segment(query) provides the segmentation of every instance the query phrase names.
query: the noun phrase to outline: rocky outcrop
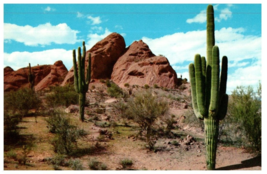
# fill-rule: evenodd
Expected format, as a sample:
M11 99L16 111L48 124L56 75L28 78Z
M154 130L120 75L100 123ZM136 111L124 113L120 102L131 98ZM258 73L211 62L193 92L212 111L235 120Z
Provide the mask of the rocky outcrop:
M46 88L51 86L60 85L63 81L68 72L67 68L65 66L62 61L58 61L54 63L55 64L51 66L51 70L49 74L44 78L35 86L35 90L38 91Z
M91 68L91 79L110 79L114 65L118 59L125 51L125 43L124 39L120 34L116 33L112 33L102 40L96 43L91 49L86 52L86 65L87 67L88 58L88 54L91 53L91 59L92 63ZM62 84L63 86L68 83L72 83L74 81L73 72L73 67L72 67L66 76Z
M28 67L22 68L15 71L13 71L13 69L9 67L5 67L4 70L4 91L8 91L17 90L23 87L27 87L29 85L28 78ZM35 76L35 84L38 84L44 77L48 75L51 69L51 65L42 65L40 66L36 66L32 67L32 71Z
M142 40L136 41L131 44L125 53L118 60L114 66L111 78L115 83L122 87L127 83L130 85L136 85L143 86L146 84L152 86L156 85L161 87L174 88L177 82L177 77L176 73L170 65L168 59L163 56L156 56L152 53L147 44L146 45Z

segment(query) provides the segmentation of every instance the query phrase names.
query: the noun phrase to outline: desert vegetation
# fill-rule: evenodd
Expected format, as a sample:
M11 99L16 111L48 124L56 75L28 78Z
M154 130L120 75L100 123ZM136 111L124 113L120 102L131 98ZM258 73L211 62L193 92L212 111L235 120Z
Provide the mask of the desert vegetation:
M93 84L97 87L86 94L87 105L85 107L84 123L80 121L79 116L77 94L72 87L68 86L61 87L57 86L41 94L32 91L28 88L14 92L9 92L4 95L4 163L5 169L54 170L104 170L153 169L145 164L140 165L141 159L134 157L132 153L126 153L129 155L115 156L122 149L132 148L136 153L156 155L160 153L163 157L171 152L177 154L177 159L181 159L192 152L204 156L205 149L204 142L204 123L195 118L191 102L189 83L184 83L186 87L183 91L179 88L166 90L159 88L134 88L130 86L133 90L132 94L114 96L109 90L112 85L100 82ZM253 91L251 87L238 87L230 96L226 118L219 125L218 147L244 148L249 149L252 154L257 155L261 154L261 86L257 91ZM56 94L55 99L59 104L52 104L51 96ZM128 87L122 89L116 86L116 90L126 93ZM22 95L27 99L20 99ZM112 162L108 159L113 158Z
M219 48L214 45L214 25L213 6L208 6L208 27L207 60L196 53L194 63L189 65L190 83L183 77L168 86L160 86L158 82L138 84L132 84L133 82L119 84L110 79L91 79L91 53L86 54L85 42L83 42L83 54L78 47L78 64L76 60L76 51L73 49L73 81L64 85L52 85L41 91L35 90L35 76L29 63L28 71L28 84L14 91L5 91L4 96L4 170L176 170L231 169L261 169L261 144L262 139L261 126L261 82L256 92L251 86L239 86L230 94L226 94L227 74L228 61L225 55L222 60L221 76L219 65ZM135 70L128 73L133 78L144 78L144 73ZM134 59L142 66L148 65L144 60ZM150 64L156 64L151 60Z

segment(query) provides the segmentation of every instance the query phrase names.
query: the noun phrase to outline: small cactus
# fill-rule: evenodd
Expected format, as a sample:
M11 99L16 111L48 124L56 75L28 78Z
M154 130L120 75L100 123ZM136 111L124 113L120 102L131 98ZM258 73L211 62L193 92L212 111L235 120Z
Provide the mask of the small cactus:
M189 64L189 69L190 81L192 90L192 101L193 109L195 114L198 119L203 120L204 118L205 132L206 156L207 169L211 170L215 170L217 144L219 125L219 121L223 119L226 115L228 102L228 95L226 94L227 72L228 61L226 56L223 56L222 61L221 75L220 77L219 56L219 50L218 46L215 46L214 27L214 15L213 6L209 5L207 8L207 63L205 57L202 57L198 54L195 55L194 63Z
M31 65L30 62L28 68L29 66L28 80L29 84L30 82L30 87L33 91L34 88L35 76L32 72L31 67Z
M78 70L77 68L76 57L75 48L73 51L73 57L74 75L74 87L77 93L79 93L79 104L80 108L79 109L80 119L83 123L84 119L84 111L86 96L86 92L88 91L88 87L91 79L91 56L89 52L88 56L88 60L87 75L85 79L85 61L86 51L85 42L83 42L83 55L81 55L81 49L82 48L78 47Z

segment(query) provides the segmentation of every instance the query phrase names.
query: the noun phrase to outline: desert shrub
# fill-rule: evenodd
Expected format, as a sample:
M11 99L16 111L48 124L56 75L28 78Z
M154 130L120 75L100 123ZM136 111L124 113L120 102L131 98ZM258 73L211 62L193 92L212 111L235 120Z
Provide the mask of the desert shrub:
M22 156L19 156L18 159L19 163L24 164L22 165L26 165L26 161L27 163L29 153L33 150L32 149L35 145L31 142L27 144L22 146Z
M106 127L110 127L110 123L106 121L96 121L94 122L95 126L96 126L104 128Z
M39 97L35 92L35 91L29 88L23 88L16 91L12 91L4 94L4 108L5 112L15 114L17 113L18 114L22 117L21 118L27 114L30 109L38 109L41 105L41 101Z
M261 83L256 91L255 92L251 86L243 87L245 86L240 86L235 89L232 93L231 97L229 101L228 109L228 113L230 118L221 124L229 124L229 120L233 124L234 122L234 127L233 125L232 129L236 129L236 134L241 135L246 135L241 139L243 147L244 146L253 148L258 151L261 151Z
M126 158L126 159L121 160L120 163L122 165L123 169L127 169L125 168L132 166L133 164L132 160Z
M51 92L50 94L47 94L45 98L46 100L47 105L51 107L60 106L64 106L66 107L72 104L78 104L79 97L77 92L75 90L73 86L74 85L69 85L65 86L58 86L52 87Z
M17 116L12 116L5 112L4 115L4 136L5 142L10 139L17 137L19 134L19 129L18 125L20 121L20 118Z
M145 89L149 89L151 87L147 84L145 84L144 87Z
M102 83L106 83L106 80L104 79L100 79L101 84Z
M49 160L49 162L56 166L67 166L68 164L65 159L67 156L65 155L60 154L56 154L54 157Z
M67 163L69 163L69 167L71 167L71 169L76 170L83 170L83 167L81 161L78 159L73 159L75 160L71 160Z
M160 87L156 84L154 84L154 88L158 88Z
M109 82L110 85L109 86L107 90L108 94L112 97L118 98L122 97L126 97L127 94L122 90L119 86L112 82Z
M89 168L92 170L107 170L107 166L105 164L94 159L92 159L88 164Z
M106 80L106 85L107 87L111 87L111 83L113 83L109 80Z
M124 86L128 88L130 86L129 83L125 83Z
M146 131L146 140L150 150L152 150L155 143L151 143L153 142L152 137L153 136L152 131L152 127L155 122L156 119L163 115L168 111L169 107L167 102L163 101L155 96L153 96L151 91L149 90L145 90L147 91L137 93L134 98L131 98L128 103L128 107L125 115L123 116L129 119L131 119L138 124L141 130L142 131Z
M17 157L17 153L16 153L12 150L9 151L4 155L9 158L16 159Z
M125 114L128 107L127 103L122 100L117 101L119 102L113 104L113 106L115 114L119 116L119 117L123 117Z
M73 152L76 147L77 149L77 145L76 143L78 138L80 138L86 135L86 132L83 130L78 129L78 128L70 123L70 119L66 118L62 113L56 112L55 114L46 119L47 123L48 123L49 131L56 134L54 139L52 140L52 144L56 153L63 154L69 154Z
M165 131L166 135L170 134L172 128L173 130L174 126L173 124L177 123L178 122L174 120L175 116L176 115L171 115L167 114L169 115L165 115L161 117L161 119L166 125Z

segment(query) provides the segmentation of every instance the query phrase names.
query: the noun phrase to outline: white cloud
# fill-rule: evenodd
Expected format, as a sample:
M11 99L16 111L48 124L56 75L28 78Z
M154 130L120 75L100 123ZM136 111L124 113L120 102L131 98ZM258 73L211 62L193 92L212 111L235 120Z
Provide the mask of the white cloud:
M55 11L55 9L50 7L51 6L48 6L43 10L48 12L52 11Z
M35 46L41 45L43 46L52 44L50 43L63 44L73 44L77 42L77 35L78 31L77 30L73 30L65 23L61 23L57 25L54 26L49 23L43 24L38 25L37 27L29 26L30 25L23 26L19 26L15 24L5 23L4 24L4 39L11 40L15 40L15 41L23 43L28 46Z
M4 53L4 67L9 66L15 70L19 69L20 68L28 66L28 63L31 63L32 66L50 64L54 64L57 60L62 60L67 69L70 69L72 66L72 50L56 49L50 49L52 50L48 50L36 52L20 52Z
M97 27L99 26L94 26L90 28L92 29L90 30L96 31L94 32L99 32L103 31L103 28L101 26Z
M231 5L227 5L227 8L222 9L220 12L219 17L215 16L215 21L220 22L222 21L220 20L227 20L227 19L232 17L232 12L230 10ZM206 10L202 10L201 12L194 17L186 20L186 22L190 24L193 23L202 23L206 22ZM215 5L214 7L213 5L214 11L217 11L219 5Z
M229 78L229 82L228 85L230 90L238 82L243 82L238 80L238 74L244 73L244 78L246 77L245 73L250 74L251 78L249 77L245 80L244 84L253 84L258 81L258 77L261 71L259 64L251 66L249 59L255 62L261 62L261 37L250 35L244 35L244 28L223 28L215 31L216 43L219 47L220 51L220 58L224 55L228 56L229 64L229 68L235 68L237 69L234 74L227 74L234 77ZM198 53L202 56L206 56L206 30L200 30L198 31L192 31L184 33L183 32L175 33L171 35L166 35L162 37L153 39L145 37L142 38L143 41L148 44L153 53L157 55L161 54L167 57L171 65L175 65L176 73L185 75L188 73L183 70L184 65L194 61L194 55ZM178 70L179 67L182 67L182 70ZM253 74L257 69L257 73Z
M190 24L193 23L202 23L206 22L206 10L203 10L193 18L189 19L186 20L186 22Z
M234 89L238 86L251 86L255 89L257 88L259 81L262 81L261 76L261 71L262 67L261 65L261 61L259 60L250 66L239 68L236 69L234 73L230 74L228 74L228 78L227 89L228 94L231 94Z
M99 16L97 17L88 16L87 18L91 20L91 24L94 25L102 23L102 22Z
M120 25L115 25L116 30L117 29L121 29L122 31L123 27Z
M215 20L219 22L222 20L227 20L227 19L232 17L232 13L229 8L224 8L226 9L221 10L219 17L216 17Z
M104 33L103 34L91 33L87 35L88 42L87 40L86 46L88 49L92 49L90 48L93 47L96 43L104 38L110 34L112 33L106 28Z
M77 17L80 18L84 17L84 15L82 13L78 12L77 13Z
M241 63L237 61L233 61L235 62L228 62L228 66L229 68L234 67L241 67L246 66L250 63L248 62L241 62Z

